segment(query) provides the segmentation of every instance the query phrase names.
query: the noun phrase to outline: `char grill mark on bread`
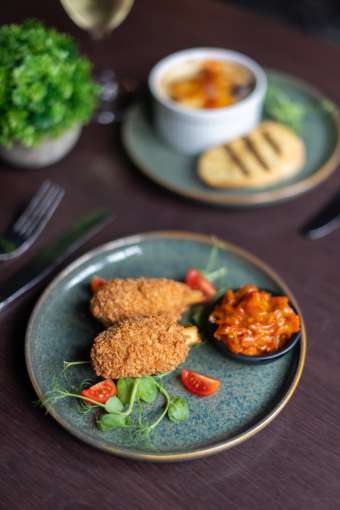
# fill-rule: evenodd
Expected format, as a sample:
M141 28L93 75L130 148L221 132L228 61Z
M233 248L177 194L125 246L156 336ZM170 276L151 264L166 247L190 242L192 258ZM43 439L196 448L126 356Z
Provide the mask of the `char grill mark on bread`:
M272 134L264 129L262 131L262 135L264 138L277 154L281 154L281 150L280 146L275 139L272 135L270 135Z
M234 162L244 175L249 175L249 172L247 168L243 162L235 152L232 147L228 145L224 145L224 148L229 158Z
M261 154L260 150L256 145L255 141L249 136L250 137L244 137L243 140L245 144L248 151L252 153L257 160L259 164L263 167L264 170L269 171L271 170Z
M197 171L199 176L207 185L217 188L228 188L257 187L268 186L292 176L299 172L304 163L305 154L303 141L290 129L284 125L275 122L267 121L261 124L246 136L237 138L226 144L214 147L203 153L199 159Z

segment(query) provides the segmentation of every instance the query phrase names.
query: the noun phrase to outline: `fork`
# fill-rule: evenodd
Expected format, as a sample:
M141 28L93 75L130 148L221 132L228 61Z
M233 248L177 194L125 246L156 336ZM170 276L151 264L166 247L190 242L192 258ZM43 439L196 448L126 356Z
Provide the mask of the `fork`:
M0 235L0 261L6 261L14 258L20 255L30 247L42 231L52 216L64 195L64 190L60 186L49 181L44 181L29 203L27 207L15 222L7 228L4 234Z

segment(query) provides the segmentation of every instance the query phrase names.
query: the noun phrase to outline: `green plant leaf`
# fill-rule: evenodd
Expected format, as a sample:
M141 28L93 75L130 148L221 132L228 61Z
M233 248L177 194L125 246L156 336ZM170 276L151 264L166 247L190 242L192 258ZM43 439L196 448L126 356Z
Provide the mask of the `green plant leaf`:
M94 407L95 407L94 405L90 405L85 402L81 400L78 402L78 406L79 412L80 414L85 415L93 411Z
M122 378L118 380L117 384L117 388L118 396L123 405L125 405L129 404L130 400L131 393L134 381L134 379L130 377L131 378Z
M337 107L335 103L325 98L322 98L319 103L321 109L330 114L335 115L336 115L337 111Z
M210 272L202 271L202 273L209 281L213 283L217 281L218 283L221 279L225 279L224 278L227 273L227 269L225 267L221 267L217 269Z
M206 317L206 307L203 305L196 305L192 307L189 318L191 323L199 327L200 328L204 325Z
M121 428L126 426L126 417L116 413L106 413L108 414L103 414L97 421L97 427L100 431L105 432L109 431L116 428Z
M123 405L120 399L117 396L113 396L109 398L105 404L105 410L109 413L118 413L122 411L123 409Z
M304 106L298 102L293 100L283 91L278 87L273 85L269 85L265 100L264 109L267 116L286 125L298 133L301 133L303 127L303 123L306 115L306 110Z
M186 400L180 397L173 397L169 405L168 412L168 417L172 422L177 423L187 420L189 416L189 410L188 405Z
M29 147L34 146L47 137L57 137L70 128L88 121L95 108L100 89L91 76L91 66L89 61L80 55L76 42L70 36L46 27L38 20L27 20L22 25L13 24L0 26L0 144L10 146L16 141Z
M147 403L152 403L155 399L157 395L158 390L157 389L157 385L153 377L149 376L144 376L146 377L141 377L139 380L138 393L138 397L142 400Z

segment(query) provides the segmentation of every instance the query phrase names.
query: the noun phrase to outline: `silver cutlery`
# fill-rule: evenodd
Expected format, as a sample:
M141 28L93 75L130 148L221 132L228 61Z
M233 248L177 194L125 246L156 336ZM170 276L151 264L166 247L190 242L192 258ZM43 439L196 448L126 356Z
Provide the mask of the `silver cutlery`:
M29 203L27 207L19 217L0 237L0 261L6 261L15 258L20 255L30 247L45 227L57 208L64 195L64 190L60 186L49 181L44 181Z
M340 192L338 191L329 201L325 203L319 211L302 227L301 232L303 235L312 239L319 239L329 234L340 227Z
M111 212L106 210L97 210L88 214L71 227L68 231L64 233L34 256L29 262L6 281L1 283L0 290L0 312L16 299L34 287L42 281L56 269L63 261L86 241L99 232L112 218Z

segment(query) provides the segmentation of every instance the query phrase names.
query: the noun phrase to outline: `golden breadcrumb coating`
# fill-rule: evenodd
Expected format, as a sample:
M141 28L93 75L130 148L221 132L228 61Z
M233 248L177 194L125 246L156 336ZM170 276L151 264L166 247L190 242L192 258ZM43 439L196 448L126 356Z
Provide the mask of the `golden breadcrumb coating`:
M116 322L113 326L99 334L95 339L91 351L92 366L98 376L115 379L122 377L134 377L157 374L175 369L181 363L186 359L190 348L190 342L186 339L184 327L165 317L140 317Z
M114 279L103 285L92 297L90 306L92 315L99 320L107 327L113 324L117 321L138 316L151 316L166 315L175 320L179 318L188 306L203 301L204 297L200 290L191 290L186 284L165 278L146 278L142 277L135 279Z

